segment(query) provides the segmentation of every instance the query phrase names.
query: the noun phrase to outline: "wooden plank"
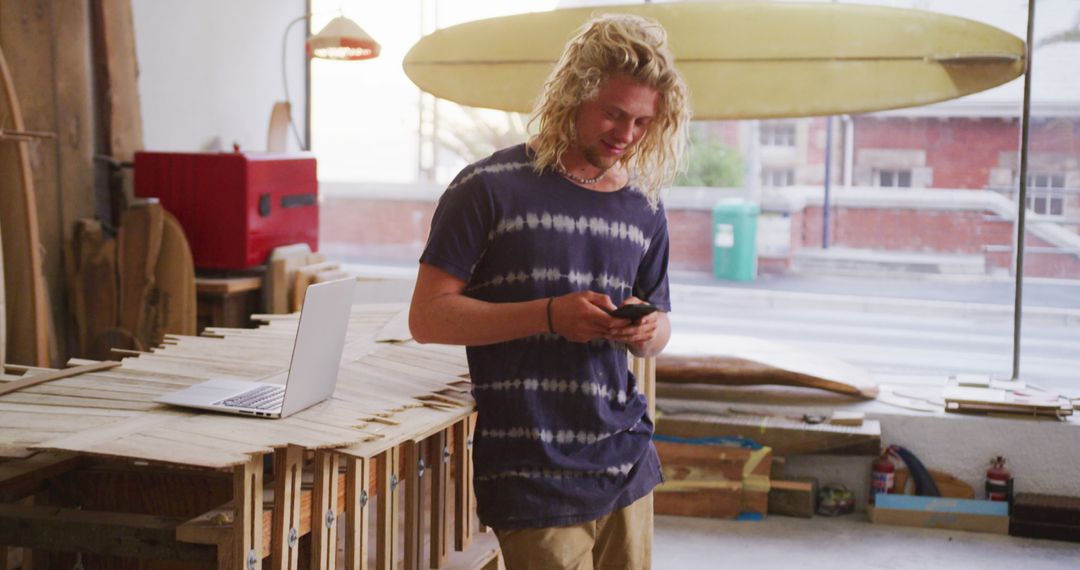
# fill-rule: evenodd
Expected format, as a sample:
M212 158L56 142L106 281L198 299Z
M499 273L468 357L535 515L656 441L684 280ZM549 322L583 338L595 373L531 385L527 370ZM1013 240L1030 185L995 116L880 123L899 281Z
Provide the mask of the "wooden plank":
M454 425L454 465L456 474L455 485L455 531L454 540L455 550L460 552L468 549L472 539L472 517L474 501L472 482L473 476L472 451L472 438L475 425L475 414L471 414Z
M346 487L345 510L346 523L345 548L345 570L366 570L368 559L367 536L369 531L368 524L369 485L371 460L362 458L346 457Z
M109 156L121 161L131 161L135 151L143 149L143 140L137 77L138 73L131 0L96 0L91 3L95 25L96 53L100 59L97 63L101 94L105 94L102 106L107 140L105 149Z
M231 567L235 569L252 570L260 566L263 550L263 460L261 455L252 455L249 461L234 468L234 500L235 512L232 537L232 562Z
M881 447L880 423L870 419L858 427L811 424L781 416L771 416L737 413L729 415L679 413L663 415L656 423L656 434L686 438L726 437L731 436L747 438L772 448L776 454L785 456L811 454L854 455L873 456L879 454Z
M378 509L376 515L376 569L381 570L396 570L396 547L398 539L398 525L396 516L398 509L399 457L399 447L392 447L379 456L377 466L377 477Z
M9 503L34 494L43 489L47 480L77 468L82 464L81 458L69 453L40 452L28 458L16 461L0 463L0 503Z
M263 278L258 276L248 276L246 277L230 277L220 278L198 277L195 280L196 292L220 295L259 290L263 284Z
M91 353L91 345L94 339L105 331L116 327L118 322L118 290L116 270L116 240L105 235L101 224L98 220L82 219L75 223L74 234L68 248L69 266L68 274L70 311L74 319L77 347L72 350L77 355L90 357L101 356Z
M40 245L38 211L28 144L24 141L0 141L0 225L4 233L3 247L6 306L6 361L44 366L49 366L49 310ZM17 130L24 130L23 117L12 75L7 63L4 50L0 48L0 114L6 117L5 122ZM0 5L0 9L14 9L14 17L0 17L0 21L18 21L18 7L6 2Z
M451 514L447 503L451 498L449 494L450 468L449 430L444 429L427 440L429 447L428 453L430 468L430 515L429 536L430 550L429 554L430 568L442 568L448 560L450 539L449 532Z
M275 570L298 570L298 545L300 526L300 507L304 448L291 445L274 451L274 504L271 535L271 567Z
M118 249L117 267L120 298L119 327L132 333L143 347L153 346L155 339L151 338L148 324L156 319L148 314L150 290L155 286L156 269L161 246L164 221L162 207L159 203L135 204L123 212L121 224L117 237Z
M120 362L112 361L106 361L95 364L91 364L74 367L36 375L9 383L0 386L0 396L12 393L29 387L64 378L86 373L109 369L120 365Z
M404 570L419 570L421 566L423 557L423 528L424 494L423 490L424 476L427 470L422 451L424 445L416 441L408 441L401 446L404 458L403 480L405 488L404 511L404 532L405 536L404 557Z
M84 552L114 556L210 563L215 555L213 548L179 542L175 538L175 528L183 522L182 518L138 514L89 511L46 506L0 504L0 534L6 544L42 549L72 552Z
M42 248L39 256L44 317L48 327L44 329L48 354L55 360L61 354L58 342L66 341L68 320L63 310L64 287L62 261L64 224L61 219L57 142L56 138L58 103L56 99L56 53L59 49L59 41L55 35L53 12L60 10L51 3L42 3L35 0L7 0L0 5L0 44L6 48L7 61L25 124L24 128L11 129L10 115L0 110L0 115L6 118L0 129L7 130L45 132L50 136L19 144L27 150L35 197L37 226L34 246ZM0 162L0 169L18 170L13 164ZM7 308L19 310L12 301ZM13 143L1 142L6 146Z
M335 567L337 550L338 504L340 456L329 450L318 450L315 454L313 469L315 478L311 514L312 526L311 569L331 569Z
M194 265L191 250L182 228L174 216L164 210L160 253L155 271L156 295L151 296L150 314L155 316L149 331L150 345L159 345L166 333L192 335L196 334L196 299Z

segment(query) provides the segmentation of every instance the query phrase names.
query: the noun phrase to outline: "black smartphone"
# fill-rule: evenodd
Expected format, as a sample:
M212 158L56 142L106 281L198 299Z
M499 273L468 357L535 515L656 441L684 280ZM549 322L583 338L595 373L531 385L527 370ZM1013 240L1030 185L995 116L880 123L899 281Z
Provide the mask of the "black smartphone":
M635 321L658 310L657 306L645 303L646 304L634 304L624 305L613 311L608 311L609 315L616 318L627 319Z

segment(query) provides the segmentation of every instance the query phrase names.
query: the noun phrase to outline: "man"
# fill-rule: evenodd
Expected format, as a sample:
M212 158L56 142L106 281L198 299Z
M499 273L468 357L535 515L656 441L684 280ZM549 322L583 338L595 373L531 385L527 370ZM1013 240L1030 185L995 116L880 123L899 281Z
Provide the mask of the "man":
M475 490L480 520L495 530L508 568L647 568L651 565L652 489L663 479L651 438L653 426L636 378L628 372L626 349L638 356L658 355L669 340L668 234L658 192L676 175L689 115L686 88L666 47L666 34L658 24L637 17L608 15L589 21L569 43L546 85L533 117L540 130L528 143L505 149L464 169L441 197L421 262L410 314L410 327L416 341L466 345L478 415L474 440ZM635 322L610 316L607 311L646 300L662 309Z

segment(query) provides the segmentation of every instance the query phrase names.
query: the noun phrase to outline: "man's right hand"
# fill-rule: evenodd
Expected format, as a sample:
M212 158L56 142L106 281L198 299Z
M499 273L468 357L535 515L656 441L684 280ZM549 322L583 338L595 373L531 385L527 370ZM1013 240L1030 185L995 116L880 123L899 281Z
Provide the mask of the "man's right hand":
M606 311L614 310L616 306L607 295L591 291L581 291L556 297L551 305L552 325L556 333L573 342L586 342L599 338L605 338L614 320Z

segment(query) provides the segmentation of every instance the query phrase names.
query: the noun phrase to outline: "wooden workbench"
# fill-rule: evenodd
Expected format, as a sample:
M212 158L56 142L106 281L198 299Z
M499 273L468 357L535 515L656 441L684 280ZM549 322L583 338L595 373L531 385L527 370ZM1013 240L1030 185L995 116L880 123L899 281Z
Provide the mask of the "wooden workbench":
M0 396L0 481L0 536L8 545L71 553L107 555L181 561L189 568L251 569L268 559L272 568L297 568L302 549L311 568L332 568L341 556L347 568L398 568L483 567L497 562L498 548L492 533L478 533L470 484L472 426L475 418L463 348L374 341L387 323L402 323L403 305L354 305L335 397L283 420L267 420L181 410L153 403L155 397L214 377L261 379L286 371L297 326L297 315L265 316L266 324L256 329L209 329L200 337L166 336L165 345L147 353L130 354L116 366L57 379ZM139 507L143 512L115 512L101 506L132 502L108 481L136 482L135 495L159 492L163 496ZM224 490L222 502L193 516L175 516L152 506L170 502L190 505ZM8 367L0 387L52 371L42 369ZM89 481L99 481L95 503L88 494L82 502L61 490L86 487ZM72 361L71 366L93 366L91 361ZM5 546L0 543L0 567L4 566Z

